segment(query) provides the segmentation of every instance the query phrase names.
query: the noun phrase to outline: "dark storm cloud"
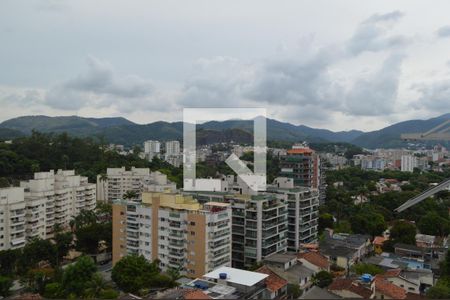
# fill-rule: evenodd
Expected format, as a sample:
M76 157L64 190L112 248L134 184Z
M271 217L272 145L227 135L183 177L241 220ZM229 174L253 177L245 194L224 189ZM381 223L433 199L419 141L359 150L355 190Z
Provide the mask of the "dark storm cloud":
M48 105L54 108L71 110L81 108L86 105L90 104L105 105L111 104L118 99L125 99L144 98L152 95L154 90L153 85L149 80L146 80L134 75L119 75L110 64L93 57L89 57L87 61L88 68L85 72L71 79L67 80L53 88L47 93L46 102ZM138 109L136 106L132 109Z

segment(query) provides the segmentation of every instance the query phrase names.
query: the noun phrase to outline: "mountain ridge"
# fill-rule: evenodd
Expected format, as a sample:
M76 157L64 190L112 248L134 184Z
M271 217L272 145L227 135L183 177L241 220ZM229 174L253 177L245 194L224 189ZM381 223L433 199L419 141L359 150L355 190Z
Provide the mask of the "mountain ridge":
M52 132L57 133L66 132L73 135L82 136L92 136L103 137L107 142L126 145L141 144L144 140L154 139L163 141L168 140L182 140L183 130L183 125L182 121L174 122L158 121L146 124L137 124L123 117L89 118L74 116L51 117L43 115L36 115L32 116L23 116L10 119L0 123L0 139L14 138L29 134L34 130L48 133ZM426 120L410 120L397 123L375 131L365 132L357 130L341 131L334 131L309 127L304 125L298 125L267 118L267 139L274 141L297 142L301 141L316 142L344 142L367 148L377 148L402 147L408 144L400 139L400 133L407 133L424 132L440 124L445 120L450 119L450 113ZM202 130L201 141L209 142L225 141L232 138L236 142L248 142L249 138L253 131L253 120L245 120L233 119L225 121L213 121L197 124L198 130Z

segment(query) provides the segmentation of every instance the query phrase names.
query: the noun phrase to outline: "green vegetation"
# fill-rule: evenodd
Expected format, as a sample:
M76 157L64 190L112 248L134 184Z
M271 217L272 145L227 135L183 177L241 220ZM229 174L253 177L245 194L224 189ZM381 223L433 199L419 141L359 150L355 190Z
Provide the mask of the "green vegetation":
M72 137L65 133L59 134L45 134L37 132L32 132L30 136L15 139L12 144L0 143L0 186L7 186L20 180L30 178L34 172L62 169L73 169L79 174L88 177L91 182L95 182L98 174L105 174L107 167L147 167L154 171L158 170L167 175L169 179L180 185L182 182L182 168L176 168L169 164L158 159L155 159L151 162L140 158L136 153L125 155L121 155L114 151L108 151L106 145L103 140L88 138Z
M398 242L408 244L415 245L415 236L417 233L417 229L415 225L409 222L401 220L397 221L396 221L390 230L390 240L394 242Z
M298 284L288 284L287 287L287 293L288 299L297 299L301 296L302 292Z
M383 172L365 171L358 168L348 168L341 170L327 172L327 203L320 208L321 213L320 224L334 227L336 232L368 233L373 236L378 235L386 228L388 223L401 219L412 221L417 224L420 231L424 233L445 236L450 232L450 220L448 214L448 208L450 204L450 193L446 192L437 193L433 199L428 199L398 214L394 213L394 209L429 187L430 183L441 182L446 178L450 177L450 168L441 173L431 172L418 172L412 173L387 170ZM411 224L407 225L400 223L394 229L394 238L389 242L392 246L393 241L414 244L412 236L416 231L415 226ZM394 191L381 194L376 193L375 184L382 178L396 179L400 182L409 180L409 184L403 185L401 192ZM336 223L330 224L330 214L336 219ZM332 186L336 182L342 182L342 186ZM357 197L365 200L361 203L355 201ZM395 239L396 229L402 233Z
M365 274L369 274L373 276L384 273L384 270L372 264L360 263L359 263L352 266L352 271L359 275Z
M36 238L30 241L21 249L0 251L0 276L3 280L0 284L6 288L8 282L5 278L13 280L18 279L27 291L39 294L48 298L106 298L111 299L117 297L117 293L110 288L96 272L97 268L92 258L88 256L83 256L75 263L63 269L63 259L71 249L76 249L86 254L97 254L101 248L111 251L112 236L111 217L112 207L108 204L101 204L93 211L83 211L70 222L72 232L65 232L58 226L54 227L54 238L47 240Z
M176 286L176 282L173 279L173 277L161 274L158 265L158 260L151 263L146 260L143 256L130 255L123 258L119 261L117 263L112 270L112 279L119 288L125 292L138 293L144 289L157 288L172 287Z
M313 275L312 279L314 284L321 288L324 288L328 286L332 283L333 279L333 277L330 272L325 271L321 271Z
M420 219L417 225L421 233L430 235L441 236L447 236L450 232L450 223L449 219L441 216L434 211L431 211L421 218Z
M448 250L446 256L445 260L442 262L440 267L441 271L441 276L433 287L430 287L427 291L426 296L431 299L450 299L450 250Z
M0 296L5 298L9 296L10 294L10 290L13 284L13 282L11 279L11 278L4 276L0 276Z

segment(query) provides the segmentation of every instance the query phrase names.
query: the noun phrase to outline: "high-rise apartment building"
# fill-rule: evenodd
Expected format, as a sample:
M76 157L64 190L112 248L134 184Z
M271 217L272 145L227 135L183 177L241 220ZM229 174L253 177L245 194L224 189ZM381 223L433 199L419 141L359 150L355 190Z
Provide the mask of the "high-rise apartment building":
M25 207L24 191L23 188L12 187L10 188L0 188L0 250L16 249L24 246L26 241L25 228L25 222L26 224L25 216L26 212Z
M212 201L217 202L230 203L232 210L232 266L238 268L250 267L261 261L266 257L274 253L285 252L287 248L287 202L283 199L270 194L248 195L231 194L223 192L192 192L191 194L202 203Z
M130 171L123 167L121 168L108 168L106 175L97 175L97 200L111 202L122 199L125 194L130 191L134 192L136 195L136 200L140 200L143 191L153 191L162 192L167 190L172 191L176 191L176 185L173 183L167 180L167 175L157 172L150 172L150 168L138 168L132 167Z
M160 142L158 141L149 140L144 142L144 152L147 153L160 153Z
M414 168L418 167L418 161L416 156L412 155L402 155L401 158L401 171L404 172L413 172L414 170Z
M183 156L181 152L180 146L180 142L178 141L167 141L165 144L165 151L164 160L170 164L176 167L180 167L183 161Z
M297 144L287 151L286 155L280 156L280 167L281 169L280 176L292 178L295 186L301 186L313 188L319 190L319 198L322 203L325 199L326 186L325 181L325 173L322 166L320 156L313 150L304 144Z
M180 142L178 141L167 141L165 144L166 157L169 156L174 155L178 155L181 153L180 150Z
M142 202L130 201L116 201L113 205L113 260L114 264L124 256L128 254L139 254L152 261L156 259L160 260L160 267L164 270L171 268L179 270L182 275L194 278L202 275L220 266L231 266L231 209L229 205L224 203L208 202L202 205L191 197L173 193L144 192L142 196Z
M151 161L155 156L159 156L160 154L160 143L159 141L149 140L144 142L144 153L147 159Z
M280 166L281 170L280 175L286 177L294 179L294 184L297 186L303 186L315 188L318 188L320 183L320 157L311 149L305 145L294 145L291 150L287 150L286 156L280 156Z
M318 231L319 203L319 190L305 187L295 187L291 178L275 178L274 184L268 186L267 191L286 201L288 205L288 236L287 240L288 244L288 251L296 252L300 249L300 245L317 241Z
M34 174L34 178L28 181L23 181L19 184L25 191L24 195L26 206L26 233L27 237L39 237L44 239L53 237L53 232L55 224L59 225L63 228L67 228L71 219L78 214L82 209L91 210L95 208L96 204L96 185L89 183L87 177L76 175L74 170L59 170L55 173L53 170L48 172L39 172Z

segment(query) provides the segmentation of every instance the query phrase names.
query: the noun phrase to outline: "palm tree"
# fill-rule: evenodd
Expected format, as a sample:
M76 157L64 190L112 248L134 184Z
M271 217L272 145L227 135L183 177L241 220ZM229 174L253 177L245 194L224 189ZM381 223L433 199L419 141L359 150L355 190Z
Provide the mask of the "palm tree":
M107 189L106 188L108 179L108 175L106 173L102 173L99 178L100 181L102 185L103 193L103 198L105 199L102 199L108 201L107 197L106 192Z
M136 191L128 190L130 191L128 191L123 195L123 199L127 199L129 200L138 198L138 195Z
M90 281L87 283L85 293L88 298L98 298L101 292L109 288L109 286L105 281L101 275L100 273L95 273L92 277Z

